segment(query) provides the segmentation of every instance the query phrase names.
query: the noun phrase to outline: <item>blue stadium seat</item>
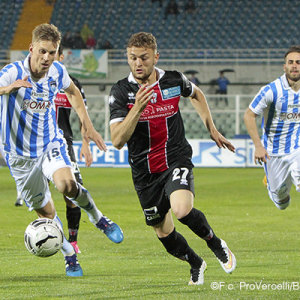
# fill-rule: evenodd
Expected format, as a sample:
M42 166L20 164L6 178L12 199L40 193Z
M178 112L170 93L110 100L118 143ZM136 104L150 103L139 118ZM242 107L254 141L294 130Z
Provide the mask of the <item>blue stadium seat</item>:
M70 29L76 31L80 30L85 21L94 31L96 40L107 39L117 48L122 48L130 34L141 30L154 32L161 47L176 48L179 44L181 48L245 48L273 48L277 47L286 48L297 39L292 36L292 40L285 37L291 32L298 32L298 23L289 21L294 19L294 1L272 0L262 0L243 1L229 0L225 2L220 0L213 0L207 1L203 0L195 1L198 11L190 15L184 11L185 0L177 0L180 14L176 16L171 15L166 18L164 12L168 1L163 1L162 8L157 1L152 4L152 0L136 1L127 0L121 1L99 1L95 0L83 1L68 1L68 6L64 0L57 0L55 6L51 20L64 32Z

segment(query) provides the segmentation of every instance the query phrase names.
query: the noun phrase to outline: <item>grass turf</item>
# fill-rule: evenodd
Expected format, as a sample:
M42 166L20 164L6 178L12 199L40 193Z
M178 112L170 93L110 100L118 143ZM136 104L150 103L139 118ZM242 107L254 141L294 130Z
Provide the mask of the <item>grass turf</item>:
M113 244L105 236L89 223L87 216L83 211L78 242L82 252L78 256L85 275L81 278L66 278L64 270L64 261L61 253L49 258L38 258L28 253L24 245L23 236L26 226L37 217L34 212L29 213L26 207L15 207L14 202L16 197L15 186L7 168L0 168L0 196L0 299L235 299L300 299L299 278L299 266L300 262L299 249L299 197L293 189L291 206L284 211L278 211L267 196L267 192L262 183L263 173L262 169L230 169L194 168L196 197L194 206L203 211L217 235L225 240L236 256L238 262L237 269L230 276L224 272L204 241L196 237L191 231L176 220L175 225L178 231L184 235L191 247L205 259L208 265L203 286L186 286L189 279L189 265L168 255L151 228L146 226L132 183L129 169L97 168L81 169L84 182L101 210L109 217L120 225L124 231L125 239L120 245ZM52 193L58 214L63 222L66 233L65 204L60 194L51 186ZM292 290L287 289L292 285Z

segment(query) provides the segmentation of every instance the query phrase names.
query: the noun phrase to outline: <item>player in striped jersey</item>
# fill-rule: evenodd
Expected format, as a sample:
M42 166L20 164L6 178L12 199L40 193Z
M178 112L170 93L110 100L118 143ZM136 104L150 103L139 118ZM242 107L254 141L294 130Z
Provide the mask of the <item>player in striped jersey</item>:
M30 210L35 210L39 216L54 219L62 226L55 210L48 184L48 180L53 181L57 189L87 213L90 220L96 227L106 234L108 238L117 243L123 241L123 234L119 226L106 218L96 206L89 192L81 185L77 183L72 172L70 159L67 153L66 143L56 121L54 100L58 92L63 89L67 95L69 101L78 115L82 124L82 134L85 141L93 140L100 149L106 151L106 146L100 134L94 129L87 112L80 92L71 80L64 66L55 60L62 35L55 26L50 24L40 24L32 31L32 42L29 48L29 54L24 61L18 61L5 66L0 73L1 121L1 134L7 163L25 202ZM83 272L77 260L76 254L71 244L64 238L62 250L65 260L67 276L82 276Z
M226 273L231 273L236 267L235 257L228 247L225 241L218 238L210 226L204 214L199 210L193 207L194 197L194 183L192 158L192 149L185 137L183 121L179 109L179 103L181 96L190 97L192 103L218 147L226 148L234 152L235 147L216 130L204 95L200 89L189 81L182 73L175 71L165 71L155 67L159 57L155 36L149 33L141 32L131 36L127 46L127 58L131 72L129 76L117 82L112 88L109 100L110 106L110 122L111 138L114 146L119 149L127 142L133 181L142 207L147 225L152 226L159 240L168 252L173 256L189 263L191 275L189 285L203 285L206 262L194 252L185 239L174 227L171 209L179 221L190 228L197 236L205 240L208 246L214 253Z
M264 167L267 178L267 184L269 197L279 209L285 209L290 204L290 190L293 183L299 193L300 191L300 142L299 138L300 134L300 46L293 46L285 53L284 60L284 74L277 79L263 87L253 99L245 113L244 118L245 123L250 136L255 146L255 162L260 164L264 163ZM261 142L255 119L260 115L264 115L264 120L263 137Z

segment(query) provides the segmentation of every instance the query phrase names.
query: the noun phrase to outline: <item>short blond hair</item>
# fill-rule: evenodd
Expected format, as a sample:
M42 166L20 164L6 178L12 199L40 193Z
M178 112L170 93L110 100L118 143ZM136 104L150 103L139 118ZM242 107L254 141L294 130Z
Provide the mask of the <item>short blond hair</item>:
M153 34L145 32L138 32L140 33L136 33L131 36L127 44L127 48L136 47L141 48L141 47L145 48L149 48L154 50L156 53L157 49L157 44L156 39Z
M36 26L32 32L32 42L45 41L50 41L56 44L59 44L61 40L61 34L57 27L56 26L52 24L45 23L37 26Z

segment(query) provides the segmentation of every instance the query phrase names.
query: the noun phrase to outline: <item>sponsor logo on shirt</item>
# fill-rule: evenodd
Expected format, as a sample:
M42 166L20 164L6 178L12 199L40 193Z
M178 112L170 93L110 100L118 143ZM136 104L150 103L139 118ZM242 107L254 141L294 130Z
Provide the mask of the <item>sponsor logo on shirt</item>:
M148 104L142 113L140 119L140 121L143 121L158 118L164 117L168 117L173 115L177 112L178 108L178 107L172 104L165 105L161 106L152 105L148 103ZM133 104L128 104L127 106L129 110L130 109L133 107Z
M45 98L49 97L49 96L48 92L37 92L33 90L32 90L31 94L31 98L35 99L40 98Z
M44 101L28 100L24 100L21 106L21 109L24 110L30 110L36 113L44 112L51 107L51 101Z
M289 113L280 113L279 118L282 121L299 121L300 119L300 112L291 112Z
M176 97L176 96L180 96L181 93L180 86L175 86L177 87L173 87L166 89L162 90L162 96L163 100L164 100Z
M175 107L171 104L162 106L153 106L149 104L148 104L141 115L141 120L149 120L149 119L165 117L172 116L176 111Z

